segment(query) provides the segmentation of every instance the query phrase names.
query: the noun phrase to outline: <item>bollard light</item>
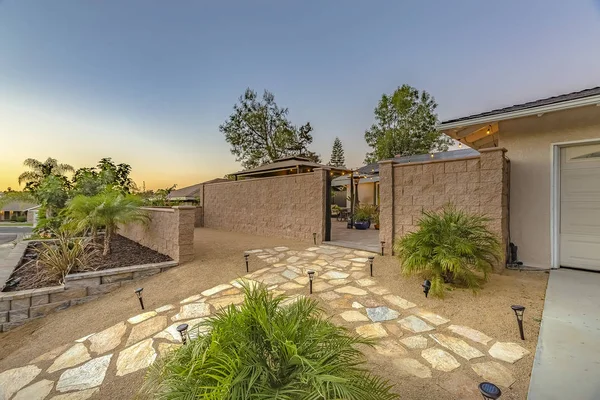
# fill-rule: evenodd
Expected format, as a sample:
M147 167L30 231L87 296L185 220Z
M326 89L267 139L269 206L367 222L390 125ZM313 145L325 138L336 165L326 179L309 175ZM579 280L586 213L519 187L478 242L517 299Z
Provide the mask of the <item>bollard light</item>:
M317 236L317 233L313 233L313 240L315 245L317 244L316 240Z
M135 293L139 300L141 307L142 310L144 310L144 305L142 297L142 294L143 288L137 288L136 290L135 288Z
M499 399L502 393L500 389L494 384L489 382L483 382L478 385L480 392L485 400L494 400Z
M511 307L515 314L516 315L519 328L520 334L522 340L525 340L524 336L523 325L523 317L525 309L525 307L520 305L512 305Z
M315 271L313 270L308 270L307 272L309 279L309 294L312 294L313 281L314 279Z
M428 297L428 294L431 288L431 281L426 279L422 285L424 294L425 294L426 298Z
M370 265L370 276L373 277L373 266L374 258L376 257L372 256L369 256L368 258Z
M244 253L245 262L246 266L246 270L248 274L249 271L249 255L248 253Z
M381 256L384 256L384 249L385 241L381 241L380 244L381 242Z
M188 324L185 324L185 323L178 326L177 326L176 330L180 333L183 345L186 345L187 341L187 334Z

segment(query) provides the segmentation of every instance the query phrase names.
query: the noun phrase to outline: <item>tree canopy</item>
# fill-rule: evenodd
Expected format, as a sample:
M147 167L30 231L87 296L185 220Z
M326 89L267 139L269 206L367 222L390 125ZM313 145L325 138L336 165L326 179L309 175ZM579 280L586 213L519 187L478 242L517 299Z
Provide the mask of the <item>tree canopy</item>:
M375 110L375 122L365 133L365 140L372 149L366 156L365 163L370 163L397 156L403 156L428 153L434 151L446 151L452 140L436 130L437 116L435 112L437 105L434 98L425 91L421 92L417 89L405 84L394 91L391 95L383 94Z
M19 185L25 183L25 190L29 190L34 191L42 182L46 178L50 176L63 176L68 172L74 172L74 169L71 165L58 163L56 159L49 157L45 161L41 161L31 158L26 159L23 164L31 170L26 171L19 175L18 180Z
M309 122L299 127L293 125L288 119L288 109L279 107L275 102L275 96L265 89L261 100L256 92L248 88L234 107L234 111L226 121L218 127L220 132L224 134L227 142L231 145L231 153L236 156L236 161L240 161L245 169L253 168L286 156L300 156L308 158L316 162L320 162L320 156L307 148L313 141L311 133L313 129Z
M344 152L341 140L337 137L336 137L333 145L332 152L330 160L329 165L339 167L345 166L345 159Z

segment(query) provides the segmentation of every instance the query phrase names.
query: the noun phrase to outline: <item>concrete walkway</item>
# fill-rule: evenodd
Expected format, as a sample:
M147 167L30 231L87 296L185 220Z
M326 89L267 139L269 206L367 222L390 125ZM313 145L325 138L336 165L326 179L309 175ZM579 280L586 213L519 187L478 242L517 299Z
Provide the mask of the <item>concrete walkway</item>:
M600 305L600 273L562 269L550 272L542 320L530 385L528 400L574 399L581 400L600 399Z

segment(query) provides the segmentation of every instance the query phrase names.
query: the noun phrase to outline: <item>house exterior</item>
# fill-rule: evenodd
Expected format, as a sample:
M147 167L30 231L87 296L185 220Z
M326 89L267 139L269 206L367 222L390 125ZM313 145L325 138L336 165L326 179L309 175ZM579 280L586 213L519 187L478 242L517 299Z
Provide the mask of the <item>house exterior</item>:
M588 89L442 122L437 129L473 149L504 148L510 161L510 192L508 198L510 242L518 246L518 259L528 266L546 268L573 267L600 271L600 87Z
M31 219L30 212L39 208L39 205L27 202L17 201L13 201L7 203L0 207L0 221L9 221L14 220L18 217L24 217L28 222L32 222Z

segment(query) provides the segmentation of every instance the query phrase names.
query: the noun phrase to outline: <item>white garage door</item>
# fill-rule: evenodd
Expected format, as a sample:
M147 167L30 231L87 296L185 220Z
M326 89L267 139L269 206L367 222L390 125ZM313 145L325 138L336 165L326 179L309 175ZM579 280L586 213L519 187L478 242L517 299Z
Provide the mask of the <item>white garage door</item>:
M560 227L560 254L561 266L587 269L600 271L600 145L587 145L561 148L561 173L560 186L561 190Z

